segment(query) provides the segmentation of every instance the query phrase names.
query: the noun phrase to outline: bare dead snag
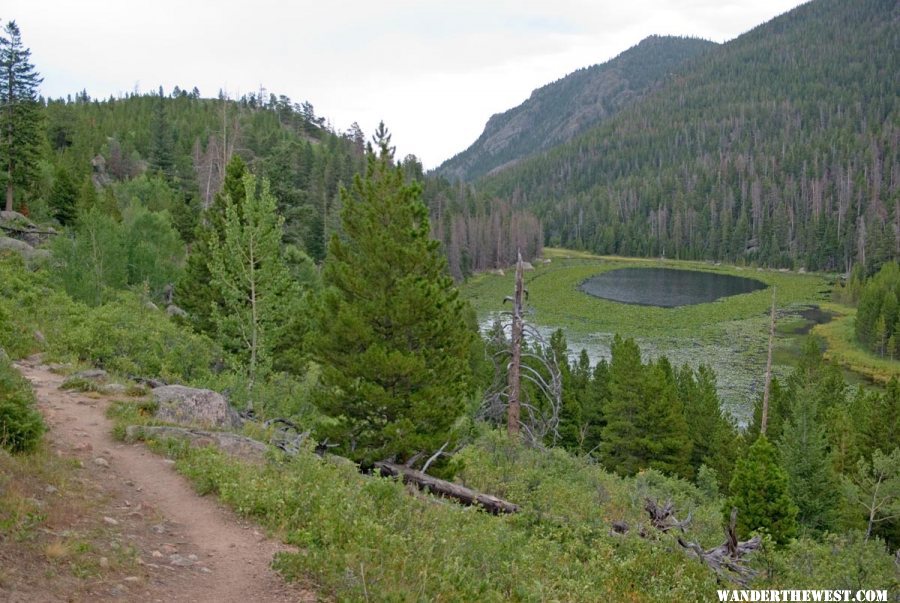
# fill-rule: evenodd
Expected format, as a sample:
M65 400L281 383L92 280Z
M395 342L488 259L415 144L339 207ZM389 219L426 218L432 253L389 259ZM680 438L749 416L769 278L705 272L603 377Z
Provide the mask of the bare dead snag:
M513 303L512 311L504 314L510 316L510 323L500 322L502 330L509 326L511 337L507 349L501 350L491 359L495 362L495 382L487 391L479 416L484 419L500 423L505 415L508 435L515 440L522 435L527 443L534 446L543 446L548 437L555 443L558 438L558 429L562 400L562 378L555 352L538 330L524 321L526 290L523 283L524 263L519 250L517 264L514 296L503 299ZM523 390L523 380L531 384L527 389ZM502 368L506 368L506 377L504 381Z
M508 433L511 438L517 438L520 430L520 406L521 384L520 374L521 368L522 320L524 285L524 267L520 249L517 256L513 305L510 349L512 354L508 372L508 385L509 391L507 425Z

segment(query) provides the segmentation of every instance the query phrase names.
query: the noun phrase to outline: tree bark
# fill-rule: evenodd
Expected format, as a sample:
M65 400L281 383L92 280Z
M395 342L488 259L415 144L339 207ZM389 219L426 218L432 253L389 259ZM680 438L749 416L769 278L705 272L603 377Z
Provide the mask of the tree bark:
M416 470L389 462L377 462L373 465L384 475L402 477L404 483L412 484L421 489L437 495L453 499L470 506L480 506L493 514L511 514L519 511L519 506L491 495L478 492L460 485L433 477Z
M520 374L522 337L523 327L522 323L523 281L523 263L520 249L517 256L514 303L511 332L511 359L508 374L509 393L508 408L508 435L514 438L518 437L520 426Z

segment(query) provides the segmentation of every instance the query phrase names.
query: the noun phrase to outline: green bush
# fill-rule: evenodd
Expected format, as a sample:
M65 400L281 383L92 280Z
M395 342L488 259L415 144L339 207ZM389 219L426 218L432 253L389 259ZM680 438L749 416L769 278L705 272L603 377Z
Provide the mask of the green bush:
M34 395L28 383L13 369L4 353L0 350L0 447L12 453L30 452L36 448L40 441L45 428L41 415L34 406Z
M112 301L95 308L87 308L73 320L66 332L61 333L56 345L61 352L70 352L80 360L112 372L143 377L158 377L168 381L188 383L209 378L210 368L218 357L217 347L210 339L195 334L175 324L162 312L147 307L136 294L120 291Z

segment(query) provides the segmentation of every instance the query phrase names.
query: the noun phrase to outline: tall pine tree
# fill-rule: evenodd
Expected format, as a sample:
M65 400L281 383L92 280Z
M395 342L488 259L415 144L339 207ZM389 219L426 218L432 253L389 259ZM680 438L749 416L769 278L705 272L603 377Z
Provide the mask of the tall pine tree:
M389 457L403 462L418 452L431 453L453 438L452 426L459 418L471 393L470 345L475 333L465 323L465 304L459 299L436 241L431 239L427 210L421 199L421 188L417 183L405 184L402 172L393 166L387 136L382 136L379 155L369 154L366 178L356 177L351 191L342 193L343 239L333 234L323 275L324 289L312 339L313 352L323 367L321 409L335 420L328 436L341 444L344 453L365 464Z
M210 241L209 268L212 288L220 302L213 307L213 319L219 339L232 352L246 372L251 393L256 382L265 377L272 365L272 351L280 336L280 331L296 309L299 292L281 255L281 243L283 220L276 212L276 202L269 190L268 182L263 180L258 192L255 176L248 174L243 178L244 200L240 207L227 195L225 199L225 221L222 236L214 236Z
M218 303L218 299L210 284L209 256L212 238L223 238L226 214L226 198L230 200L240 216L246 195L243 180L247 173L246 164L238 155L234 155L226 168L223 189L215 195L212 205L201 217L183 276L177 285L175 302L188 313L190 322L199 331L209 334L216 332L212 316L213 307Z
M36 90L42 80L30 62L30 50L23 46L20 31L14 20L10 21L0 35L0 159L5 176L6 193L5 204L6 211L13 211L15 188L29 185L36 169L38 149L40 142L40 116Z

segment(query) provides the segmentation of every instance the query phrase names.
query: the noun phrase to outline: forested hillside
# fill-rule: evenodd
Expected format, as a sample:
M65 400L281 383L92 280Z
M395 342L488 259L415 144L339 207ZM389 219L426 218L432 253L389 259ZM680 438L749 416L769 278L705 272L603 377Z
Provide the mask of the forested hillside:
M63 225L75 220L78 211L90 207L97 199L111 201L104 206L121 210L133 199L139 199L153 211L168 210L183 242L191 243L202 211L209 208L224 182L226 166L234 155L242 158L252 173L269 181L281 215L285 218L284 241L307 253L315 262L322 262L330 234L340 231L340 187L348 187L364 167L365 135L355 124L346 132L335 132L308 102L295 103L285 96L267 95L264 90L232 100L220 92L218 99L202 98L198 89L128 95L123 98L91 99L86 91L68 99L46 100L38 107L40 140L35 178L16 190L15 208L40 220L55 219ZM477 210L456 218L462 206L435 207L445 220L467 223L475 232L494 221L508 221L510 212L482 202ZM413 155L399 162L410 180L423 180L422 166ZM454 254L481 257L482 251L467 246ZM536 219L529 218L536 234L531 239L541 239ZM505 258L491 259L490 268L504 265ZM492 232L502 241L510 231ZM526 255L531 258L540 244L531 246ZM514 215L528 219L528 213L518 209Z
M873 270L886 259L897 257L900 240L900 83L900 6L892 0L814 0L700 56L667 85L576 139L480 180L480 193L508 199L514 206L533 208L541 218L547 243L607 253L719 260L824 270L845 270L858 262Z
M651 36L607 62L578 70L554 82L535 90L529 98L519 106L491 117L479 139L467 149L442 164L435 172L451 180L472 180L498 169L510 166L523 158L568 141L634 103L672 78L689 59L715 46L712 42L698 39L661 36Z

